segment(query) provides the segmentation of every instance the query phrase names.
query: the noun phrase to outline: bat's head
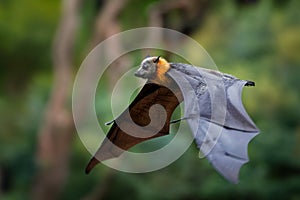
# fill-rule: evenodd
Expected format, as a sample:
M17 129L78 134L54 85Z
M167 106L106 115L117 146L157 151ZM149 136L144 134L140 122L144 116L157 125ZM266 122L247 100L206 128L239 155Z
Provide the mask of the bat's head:
M165 77L165 73L169 70L170 66L170 64L164 59L159 56L157 57L148 57L143 60L141 64L139 69L135 72L135 76L143 78L152 80L157 82L164 81Z

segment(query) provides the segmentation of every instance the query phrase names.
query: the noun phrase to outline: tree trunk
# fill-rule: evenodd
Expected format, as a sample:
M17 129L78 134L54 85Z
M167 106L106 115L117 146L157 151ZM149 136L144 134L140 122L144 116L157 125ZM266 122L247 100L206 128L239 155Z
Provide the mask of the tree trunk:
M68 103L72 78L72 52L75 40L75 32L76 32L78 12L81 0L64 0L62 7L62 15L53 44L54 83L53 89L45 113L45 118L41 125L38 137L37 158L37 166L38 170L33 187L32 194L33 199L58 199L60 193L64 185L65 180L68 174L68 169L70 153L70 150L74 128L72 117L69 108Z
M122 31L119 18L122 11L128 4L130 0L106 0L103 6L99 11L96 18L92 38L91 36L90 48L94 48L97 44L111 36L118 33ZM126 72L131 64L129 59L125 54L113 62L107 70L109 81L108 85L112 88L113 86L120 76ZM121 55L122 49L123 48L121 42L117 38L109 44L110 48L107 48L106 55L105 53L106 58L116 57Z
M122 30L120 25L119 18L120 14L125 7L129 2L129 0L106 0L102 8L97 15L95 22L94 28L94 32L91 38L90 43L90 49L94 48L98 43L113 35L118 33ZM131 64L129 58L125 55L121 56L123 57L118 58L115 62L111 64L107 71L109 80L108 84L111 89L114 84L120 76L126 72ZM88 195L83 198L85 200L92 200L105 199L105 196L109 189L111 185L114 174L109 168L103 178L93 189ZM107 51L105 56L108 58L117 56L121 55L122 50L122 46L121 41L116 39L109 45L110 47Z

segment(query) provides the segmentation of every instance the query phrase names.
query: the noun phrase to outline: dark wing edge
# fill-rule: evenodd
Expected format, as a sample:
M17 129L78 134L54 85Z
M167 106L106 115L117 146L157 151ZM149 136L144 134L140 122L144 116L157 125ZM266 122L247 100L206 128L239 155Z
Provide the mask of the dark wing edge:
M158 104L162 105L165 109L167 113L167 117L165 123L163 127L159 132L154 135L150 137L135 137L131 135L126 133L118 127L116 123L113 124L106 137L95 154L86 167L85 172L87 174L100 162L108 159L117 157L121 155L122 153L135 145L150 139L163 136L169 134L170 120L173 112L178 105L182 100L178 100L176 96L172 91L165 87L152 83L146 83L140 92L130 105L128 108L132 119L136 124L141 126L149 124L149 110L154 104ZM119 116L116 120L120 119L126 123L127 123L125 112Z

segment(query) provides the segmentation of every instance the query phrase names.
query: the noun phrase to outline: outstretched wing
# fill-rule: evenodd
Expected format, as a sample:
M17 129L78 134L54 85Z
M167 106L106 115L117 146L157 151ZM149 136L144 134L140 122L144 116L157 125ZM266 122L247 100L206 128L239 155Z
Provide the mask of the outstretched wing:
M242 90L247 81L241 80L229 75L223 74L216 71L207 70L184 64L172 64L172 69L169 73L171 77L182 77L174 79L181 88L182 94L184 99L185 115L193 133L198 147L202 153L210 162L217 171L228 180L237 184L239 171L242 165L249 161L247 150L248 144L252 138L256 136L259 132L257 128L246 112L241 100ZM182 88L182 82L187 82L190 86L189 90L186 86Z
M153 83L147 83L127 109L117 118L108 133L106 137L100 146L95 155L90 161L86 168L86 173L89 173L96 164L102 161L119 156L126 150L127 150L135 145L147 140L169 134L170 119L174 110L182 100L181 95L177 94L177 97L169 88ZM154 120L150 118L149 113L153 115ZM156 104L163 106L161 107L155 107ZM156 130L158 126L159 130Z

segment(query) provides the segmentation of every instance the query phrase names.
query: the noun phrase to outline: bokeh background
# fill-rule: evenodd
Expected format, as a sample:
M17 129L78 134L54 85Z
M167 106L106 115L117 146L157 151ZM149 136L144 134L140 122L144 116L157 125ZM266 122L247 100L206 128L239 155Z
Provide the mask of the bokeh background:
M300 71L300 0L230 0L226 1L190 0L93 0L89 1L77 0L0 0L0 171L0 199L220 199L300 199ZM205 159L198 159L198 150L193 144L181 158L166 168L158 171L145 174L127 174L110 169L104 165L100 165L89 175L84 175L84 169L91 156L84 147L76 133L72 118L71 104L72 84L77 71L81 63L90 50L106 38L121 31L143 26L159 26L174 29L186 34L198 41L211 55L221 71L232 74L238 77L255 81L257 87L244 89L243 98L246 109L262 132L249 145L250 162L241 168L240 183L236 185L229 183L218 174ZM134 66L144 58L141 52L128 56L123 56L119 62L113 63L113 70L107 70L103 83L106 89L99 94L98 104L106 104L106 97L119 75ZM105 117L111 111L99 109L99 115ZM113 53L119 44L115 44L108 53Z

